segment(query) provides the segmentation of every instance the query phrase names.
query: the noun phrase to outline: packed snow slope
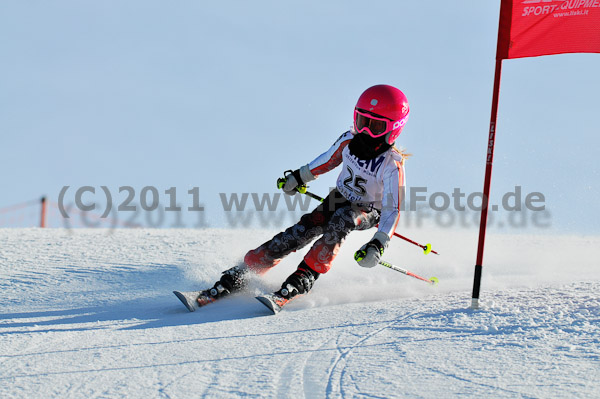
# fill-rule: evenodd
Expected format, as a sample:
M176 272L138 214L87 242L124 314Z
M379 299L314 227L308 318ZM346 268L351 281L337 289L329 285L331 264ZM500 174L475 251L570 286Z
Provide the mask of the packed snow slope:
M469 309L476 238L475 233L415 230L410 238L431 243L442 255L423 255L418 248L396 239L384 258L423 276L437 276L441 282L436 288L386 268L362 269L352 260L352 254L373 232L355 232L349 237L331 271L319 279L310 294L295 301L275 317L252 297L258 292L275 290L301 259L302 253L295 253L261 279L253 280L249 292L221 301L190 314L170 291L204 289L217 279L221 271L239 262L246 251L271 237L274 231L252 230L121 230L1 229L0 276L0 398L118 398L226 398L249 397L292 398L434 398L451 397L600 398L600 237L500 235L488 235L482 295L485 306L481 311Z

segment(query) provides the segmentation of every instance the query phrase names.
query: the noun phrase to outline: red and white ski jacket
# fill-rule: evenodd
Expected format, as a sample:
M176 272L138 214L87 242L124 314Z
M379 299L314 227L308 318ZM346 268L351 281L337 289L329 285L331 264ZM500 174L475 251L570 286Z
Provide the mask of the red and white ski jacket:
M348 145L354 135L353 131L346 131L327 151L299 170L304 182L310 181L342 164L342 169L336 184L337 188L344 197L351 202L368 205L381 211L381 215L378 232L383 232L390 238L395 231L400 217L400 207L404 197L405 187L404 157L393 147L375 158L367 161L358 158L350 153Z

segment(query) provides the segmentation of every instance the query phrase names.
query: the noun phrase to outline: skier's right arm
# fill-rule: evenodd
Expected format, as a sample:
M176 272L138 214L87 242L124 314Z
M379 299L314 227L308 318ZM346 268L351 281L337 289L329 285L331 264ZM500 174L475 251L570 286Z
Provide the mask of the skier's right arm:
M342 161L342 151L348 144L353 137L352 131L347 131L341 135L331 147L327 151L320 155L308 164L303 166L287 176L287 180L283 188L284 192L291 195L295 194L296 187L301 186L316 179L320 175L325 173L337 167Z

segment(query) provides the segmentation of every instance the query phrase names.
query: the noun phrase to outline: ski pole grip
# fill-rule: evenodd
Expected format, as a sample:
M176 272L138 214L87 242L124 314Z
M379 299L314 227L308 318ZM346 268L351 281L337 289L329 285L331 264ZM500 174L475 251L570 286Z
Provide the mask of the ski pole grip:
M365 258L367 254L367 251L365 250L357 250L354 255L354 259L358 262L359 262Z
M278 178L277 181L277 188L279 189L283 189L284 186L287 181L287 179L285 178Z
M288 170L284 172L284 177L280 178L277 179L277 188L279 189L283 189L283 188L287 182L287 175L292 174L292 170ZM307 190L307 188L306 184L302 184L304 185L298 186L294 189L301 194L306 194Z

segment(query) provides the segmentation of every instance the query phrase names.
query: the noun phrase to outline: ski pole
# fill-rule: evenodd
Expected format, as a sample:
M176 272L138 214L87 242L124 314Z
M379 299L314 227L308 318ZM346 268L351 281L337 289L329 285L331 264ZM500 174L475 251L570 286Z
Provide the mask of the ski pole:
M408 242L420 247L424 250L424 254L435 253L433 254L439 255L439 253L432 249L431 248L431 244L429 243L422 245L414 241L410 240L410 239L399 234L395 232L393 234L398 237L403 239Z
M423 249L425 255L432 253L439 255L438 251L433 250L430 243L423 245L416 242L398 233L394 232L393 235L402 239L406 241ZM302 193L323 203L324 199L319 196L307 191L305 186L299 187L298 192ZM303 188L304 192L301 191Z
M323 198L315 194L305 190L307 189L305 188L304 194L312 198L321 202L325 201L324 200Z
M404 236L394 232L393 235L402 239L419 247L423 249L425 255L432 253L439 255L439 253L431 248L431 244L429 243L423 245L416 242ZM317 195L311 192L307 191L307 186L305 185L300 186L296 187L296 191L300 193L308 196L312 198L321 202L324 202L324 198ZM277 188L282 189L285 184L287 180L284 176L284 178L278 178L277 183ZM291 171L287 171L284 173L291 172Z
M431 285L435 285L439 283L439 281L436 277L432 277L428 279L415 274L405 269L382 260L380 260L379 263L381 265L396 271L415 278L426 282Z
M423 245L416 242L398 233L394 232L393 235L402 239L406 241L423 249L425 255L432 253L439 255L439 253L431 248L431 244L429 243ZM321 202L325 199L317 195L306 190L306 185L297 188L297 191Z

